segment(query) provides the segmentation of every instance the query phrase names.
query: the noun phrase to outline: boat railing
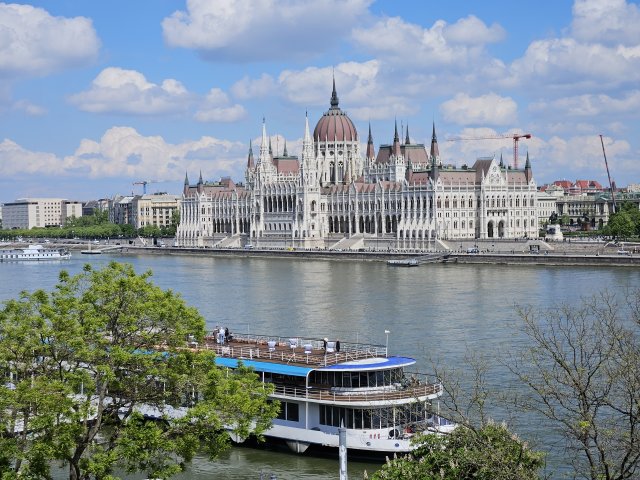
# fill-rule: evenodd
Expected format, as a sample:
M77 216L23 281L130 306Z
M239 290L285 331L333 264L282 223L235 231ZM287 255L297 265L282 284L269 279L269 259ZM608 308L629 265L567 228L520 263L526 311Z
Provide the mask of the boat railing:
M380 401L383 402L424 398L430 396L439 395L442 391L442 387L441 383L421 383L397 389L387 390L365 390L337 391L330 388L305 387L297 386L275 385L274 395L278 395L287 397L320 401L327 401L339 403L349 403L372 402Z
M338 350L334 341L329 348L325 348L324 340L299 337L287 337L234 333L231 341L219 344L214 335L205 337L205 348L214 351L218 355L241 359L250 359L297 364L305 364L317 366L323 366L366 358L385 356L385 346L345 342L341 342Z

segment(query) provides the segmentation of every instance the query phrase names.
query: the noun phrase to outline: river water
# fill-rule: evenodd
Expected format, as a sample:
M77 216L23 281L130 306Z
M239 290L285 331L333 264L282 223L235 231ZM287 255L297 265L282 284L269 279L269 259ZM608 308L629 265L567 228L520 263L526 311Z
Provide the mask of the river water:
M609 268L434 264L413 268L388 267L384 262L369 262L146 255L105 255L86 257L75 255L70 261L45 263L0 263L0 301L17 297L22 290L53 289L60 269L78 274L86 262L99 266L113 260L131 262L139 273L151 269L156 285L179 292L190 305L197 307L211 328L218 324L235 331L274 335L315 337L386 344L385 330L389 330L389 353L416 357L420 371L429 367L428 358L437 358L448 364L461 365L466 352L480 353L491 359L499 352L508 352L525 340L516 333L516 305L547 307L561 303L570 303L603 290L620 291L640 285L640 269L620 267ZM214 464L198 458L185 477L190 479L221 478L253 480L272 473L279 479L313 479L338 478L338 461L236 447ZM537 447L550 450L549 463L552 470L563 467L563 458L555 446L557 439L538 425L523 419L520 427L524 437L538 441ZM509 388L503 372L496 368L491 371L488 380L496 391ZM370 474L377 465L349 462L350 478L361 478L365 468Z

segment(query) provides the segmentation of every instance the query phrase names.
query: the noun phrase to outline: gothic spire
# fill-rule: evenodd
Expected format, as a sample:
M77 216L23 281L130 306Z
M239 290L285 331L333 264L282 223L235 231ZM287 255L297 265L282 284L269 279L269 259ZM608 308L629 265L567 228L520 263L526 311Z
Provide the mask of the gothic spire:
M407 122L406 132L405 145L409 145L410 144L409 129L408 124Z
M338 109L339 100L337 95L335 83L335 73L333 76L333 87L332 94L330 102L331 106L331 109Z
M305 128L304 143L311 143L310 129L309 128L308 115L306 111L305 113Z
M187 172L185 172L185 177L184 184L185 186L189 186L189 182Z
M525 167L524 174L525 172L525 178L527 182L530 182L532 178L532 171L528 151L527 151Z
M252 146L252 141L250 138L250 142L248 155L247 168L252 169L254 168L254 158Z
M432 138L430 154L432 158L434 158L438 159L440 155L439 154L439 150L436 133L435 128L435 122L433 122Z
M394 138L393 143L392 153L397 157L401 156L401 151L398 132L397 125L397 119L395 122Z
M375 153L373 140L371 130L371 126L369 122L368 140L367 143L366 158L373 162L375 158Z
M287 148L286 139L284 139L284 144L283 157L288 157Z
M198 183L200 185L204 184L203 183L202 173L200 169L200 171Z
M502 168L504 168L504 164L502 151L501 150L500 159L499 166Z

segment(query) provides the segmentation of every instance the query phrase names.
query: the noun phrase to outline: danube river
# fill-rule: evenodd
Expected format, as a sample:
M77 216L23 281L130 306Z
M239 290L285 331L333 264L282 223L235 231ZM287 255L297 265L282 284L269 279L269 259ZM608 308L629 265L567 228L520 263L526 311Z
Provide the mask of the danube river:
M75 255L70 261L47 263L0 263L0 300L16 298L21 290L52 289L62 268L77 274L86 261L97 266L112 260L131 262L139 273L151 268L155 284L180 292L186 301L199 309L211 328L218 324L235 331L284 336L295 335L386 344L385 330L389 330L388 341L390 353L415 357L421 370L428 368L428 358L437 358L448 364L459 366L467 351L481 353L490 359L498 352L508 352L524 340L514 331L518 321L515 305L549 307L556 304L578 302L580 297L606 290L621 292L630 287L640 286L640 269L617 267L606 268L433 264L412 268L390 268L383 262L319 261L305 260L146 255L106 255L86 257ZM338 478L337 460L312 458L245 448L234 448L217 462L196 461L186 477L193 480L203 478L258 479L261 472L276 475L278 479L313 479ZM562 468L563 460L552 436L535 423L522 421L522 435L537 441L536 447L554 451L549 458L551 469ZM502 372L496 367L488 377L494 391L511 388ZM349 462L350 478L362 478L362 470L374 471L377 465Z

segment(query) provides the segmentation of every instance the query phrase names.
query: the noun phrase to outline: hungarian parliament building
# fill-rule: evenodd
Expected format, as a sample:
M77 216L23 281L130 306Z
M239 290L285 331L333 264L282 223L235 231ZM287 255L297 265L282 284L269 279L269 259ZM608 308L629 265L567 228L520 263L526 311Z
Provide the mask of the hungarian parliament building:
M380 145L376 154L370 127L364 156L361 150L360 136L348 115L340 109L334 81L329 110L319 119L312 134L306 117L301 157L288 155L285 144L283 155L274 155L264 121L259 151L256 158L250 144L243 185L226 178L216 182L204 182L201 173L196 185L185 178L176 244L187 247L239 247L243 246L345 249L438 249L440 243L452 240L534 238L538 237L537 190L528 155L524 169L506 166L500 158L480 158L470 167L443 166L434 125L429 151L424 144L411 143L407 129L406 138L401 139L396 125L392 143Z

